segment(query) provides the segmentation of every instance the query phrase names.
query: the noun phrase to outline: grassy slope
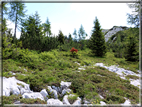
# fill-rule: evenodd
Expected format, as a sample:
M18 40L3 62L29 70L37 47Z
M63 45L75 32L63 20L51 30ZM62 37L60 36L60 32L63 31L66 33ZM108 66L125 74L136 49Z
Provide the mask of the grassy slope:
M61 81L73 82L71 83L73 84L69 87L73 90L73 92L78 94L79 96L83 96L89 101L93 103L96 102L96 103L103 100L99 98L98 94L102 95L105 99L102 101L104 101L108 104L117 104L124 103L124 97L131 99L131 103L139 103L139 90L138 88L134 86L129 84L131 82L128 80L124 80L122 79L114 73L100 67L94 67L92 66L96 63L104 63L106 66L115 65L119 64L119 68L120 67L131 70L135 72L137 71L138 67L138 62L126 62L125 59L119 58L115 58L113 54L108 52L104 58L94 57L90 54L90 50L88 49L87 49L83 51L78 51L79 57L80 58L74 58L70 56L70 52L63 52L55 50L54 50L50 52L46 52L43 54L39 54L35 52L30 52L30 53L26 55L32 59L29 60L24 62L23 60L13 60L11 59L3 60L3 76L7 77L11 77L12 75L10 71L17 73L27 74L26 75L26 76L20 74L16 74L16 78L25 82L29 84L30 84L30 88L35 91L39 91L44 88L47 88L47 85L52 85L59 86ZM79 62L82 66L91 64L92 65L86 67L85 70L80 71L82 72L77 72L79 67L75 62ZM24 60L29 58L24 58L27 56L21 58L25 59ZM27 72L23 69L26 68ZM42 56L47 56L43 58ZM134 78L130 76L129 78ZM20 66L21 68L18 67Z

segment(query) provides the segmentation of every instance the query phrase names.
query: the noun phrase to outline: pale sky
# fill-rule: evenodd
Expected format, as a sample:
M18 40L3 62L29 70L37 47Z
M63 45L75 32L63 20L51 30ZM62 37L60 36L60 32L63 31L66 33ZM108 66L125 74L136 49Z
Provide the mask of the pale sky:
M83 25L85 31L88 35L87 39L88 38L90 37L92 32L92 28L94 25L93 21L94 22L96 15L100 23L102 29L109 29L113 27L114 26L125 26L129 27L131 26L127 24L127 18L126 14L129 13L133 12L132 11L127 5L127 3L25 3L26 9L27 9L27 13L25 14L30 15L35 14L36 10L37 11L39 15L42 22L44 24L48 16L48 18L51 23L51 32L56 35L58 35L60 29L63 33L63 34L68 36L70 32L72 35L73 33L75 28L77 30L77 34L81 24ZM8 27L11 28L15 28L14 27L14 25L12 22L8 21ZM19 38L20 38L20 31L17 30L17 34L16 37ZM14 29L13 29L13 33L14 31ZM73 34L72 37L74 37Z

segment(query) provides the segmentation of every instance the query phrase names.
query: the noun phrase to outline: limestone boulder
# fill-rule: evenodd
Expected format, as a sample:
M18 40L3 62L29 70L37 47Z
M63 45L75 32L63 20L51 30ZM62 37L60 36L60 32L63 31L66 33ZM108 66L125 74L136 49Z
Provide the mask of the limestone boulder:
M28 98L35 99L40 98L38 99L44 100L44 97L38 92L33 92L31 93L25 93L21 96L24 98Z
M52 98L47 100L47 105L56 105L59 106L64 104L58 99L54 99Z

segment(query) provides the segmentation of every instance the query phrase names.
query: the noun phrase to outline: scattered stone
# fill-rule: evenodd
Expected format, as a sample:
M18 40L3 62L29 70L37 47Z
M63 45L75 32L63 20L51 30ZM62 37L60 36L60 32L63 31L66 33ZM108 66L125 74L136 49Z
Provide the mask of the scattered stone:
M42 100L44 100L44 97L38 92L33 92L31 93L25 93L21 96L24 98L30 98L34 99L38 98Z
M28 71L24 68L24 69L26 72Z
M68 95L65 95L63 98L63 104L71 105L68 100Z
M86 100L82 101L85 103L83 104L90 104L90 102Z
M85 70L85 68L77 68L80 70Z
M48 99L47 102L47 104L51 105L55 105L60 106L58 105L63 105L63 104L60 100L51 98L52 99Z
M61 95L62 93L62 96L67 93L70 93L72 91L69 89L63 89Z
M16 101L16 102L13 103L15 104L21 104L20 101Z
M100 101L101 106L102 105L106 105L106 103L102 101Z
M99 95L101 99L104 99L104 97L100 95Z
M80 63L76 62L74 63L77 63L80 67Z
M47 95L48 96L47 90L46 92L46 89L44 89L40 91L40 93L44 98L46 101L48 99Z
M27 84L23 82L18 80L14 77L8 77L10 78L3 77L3 95L6 96L10 96L10 94L14 94L17 95L21 93L21 88L23 91L22 87L23 88L28 91L30 91L29 84ZM20 86L23 85L25 87ZM18 85L19 84L20 84L22 85Z
M71 85L71 82L67 82L61 81L61 83L60 84L62 89L67 88Z
M77 100L71 105L81 105L81 98L77 97Z
M120 105L125 105L126 106L127 104L127 106L132 104L131 103L129 99L127 100L122 104Z
M48 86L48 88L51 94L52 92L53 94L55 99L58 99L58 95L56 90L52 89L51 86Z
M103 65L105 64L101 63L97 63L93 66L98 66L103 67L109 70L109 71L117 73L120 77L120 78L125 79L125 75L134 75L140 77L140 74L137 74L129 70L125 70L124 68L118 68L118 66L114 65L107 67ZM129 83L140 88L140 80L139 79L135 80L131 79L133 80Z

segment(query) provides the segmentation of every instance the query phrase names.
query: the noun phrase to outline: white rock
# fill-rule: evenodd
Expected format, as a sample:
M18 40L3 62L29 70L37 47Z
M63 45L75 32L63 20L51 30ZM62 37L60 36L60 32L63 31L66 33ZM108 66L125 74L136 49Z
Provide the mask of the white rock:
M99 95L101 99L104 99L104 97L100 95Z
M11 90L12 94L15 95L19 95L20 93L19 89L15 87L12 87Z
M72 91L69 89L63 89L61 94L63 95L67 93L67 92L70 93Z
M70 104L68 100L68 95L65 95L63 98L63 104L71 105Z
M68 88L71 84L71 82L67 82L61 81L60 85L61 85L62 88Z
M48 88L51 94L52 92L53 94L55 99L58 99L58 95L56 90L52 89L51 86L48 86Z
M30 98L34 99L38 98L42 100L44 100L44 97L38 92L33 92L31 93L25 93L21 96L24 98Z
M24 68L24 69L27 73L27 69Z
M5 96L9 96L11 91L12 95L13 94L17 95L21 93L20 89L21 91L21 88L25 88L23 89L30 91L29 84L27 84L23 82L18 80L14 77L8 77L10 78L3 77L3 95ZM25 87L20 86L23 85ZM18 85L19 84L20 84L22 85Z
M133 78L130 82L130 84L131 84L140 88L141 88L140 85L141 87L140 80L139 79L135 80Z
M132 104L131 103L129 99L127 100L122 104L120 105L125 105L126 106L127 104L127 106Z
M46 92L46 89L44 89L40 91L40 93L44 98L46 101L48 99L47 95L48 96L47 90Z
M60 100L51 98L52 99L48 99L47 102L47 104L52 105L58 105L56 106L60 105L64 105L63 104Z
M80 67L80 63L76 62L74 63L77 63Z
M102 63L97 63L93 66L98 66L103 67L105 65Z
M85 103L83 104L90 104L90 102L86 100L82 101Z
M77 68L80 70L85 70L85 68Z
M77 100L71 105L81 105L81 98L77 97Z
M106 103L102 101L100 101L101 106L102 105L106 105Z

